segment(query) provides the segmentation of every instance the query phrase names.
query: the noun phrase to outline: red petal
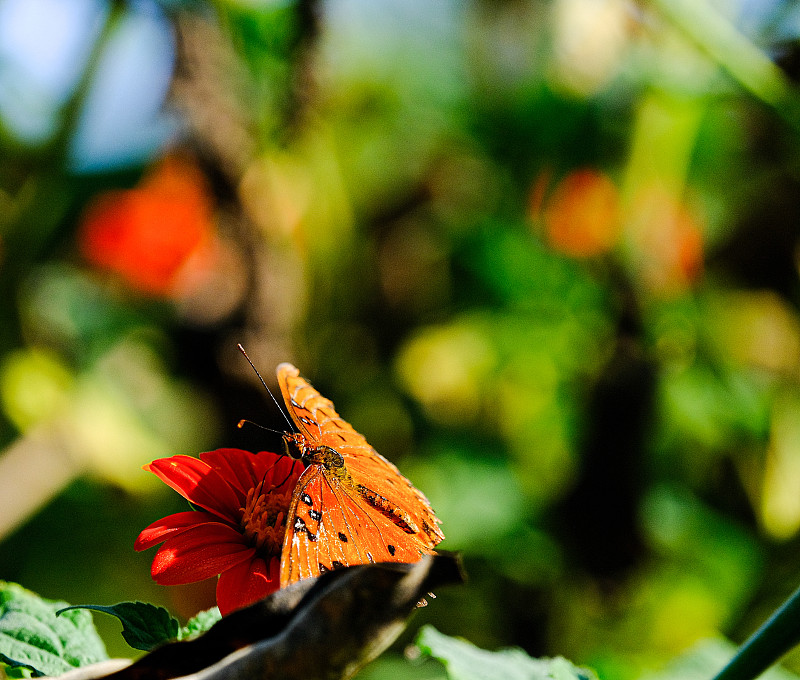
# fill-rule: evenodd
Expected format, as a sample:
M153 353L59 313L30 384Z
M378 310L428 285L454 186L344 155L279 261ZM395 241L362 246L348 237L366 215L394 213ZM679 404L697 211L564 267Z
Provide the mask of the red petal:
M235 610L253 603L265 597L279 588L279 558L270 558L269 569L262 558L255 558L251 560L243 562L222 573L217 584L216 598L219 609L223 616Z
M217 516L201 511L186 511L167 516L154 522L143 530L137 538L134 547L138 551L142 551L162 542L171 536L178 534L196 525L212 522L218 523Z
M208 464L196 458L184 455L175 456L155 460L144 468L150 471L192 503L234 524L238 524L242 514L240 499L222 476Z
M268 483L276 485L276 490L289 491L293 491L301 474L302 474L306 467L298 460L293 459L288 456L281 456L271 471L271 479L268 479ZM270 452L260 452L259 456Z
M255 486L254 479L263 477L262 462L251 452L238 449L227 448L201 453L200 458L203 462L207 463L224 477L231 487L240 493L244 499L248 491Z
M168 539L155 555L150 573L156 582L162 585L174 585L199 581L221 573L242 562L250 559L256 552L254 548L245 545L243 536L231 527L221 524L203 524L188 529Z
M241 492L245 497L249 490L263 484L265 489L269 490L270 486L279 484L283 487L290 479L295 478L289 489L293 488L297 478L303 469L303 465L287 456L277 454L267 451L263 451L256 454L238 449L220 449L200 454L200 459L209 464L223 476L231 486Z

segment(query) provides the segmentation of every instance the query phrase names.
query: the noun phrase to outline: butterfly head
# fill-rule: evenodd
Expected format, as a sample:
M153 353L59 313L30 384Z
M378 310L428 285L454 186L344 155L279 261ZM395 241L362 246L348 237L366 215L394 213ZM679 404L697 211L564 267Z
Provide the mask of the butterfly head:
M308 447L306 439L302 434L293 432L284 432L282 435L282 441L284 450L284 454L296 460L301 460L305 463L306 450Z
M338 451L328 446L310 442L302 433L286 432L283 435L283 444L285 454L295 459L300 460L306 465L321 465L330 470L344 469L344 459Z

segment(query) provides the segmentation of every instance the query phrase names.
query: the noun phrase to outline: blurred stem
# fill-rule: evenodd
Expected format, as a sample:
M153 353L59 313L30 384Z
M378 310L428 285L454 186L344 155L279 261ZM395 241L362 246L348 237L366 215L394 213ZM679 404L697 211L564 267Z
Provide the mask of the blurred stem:
M18 480L18 483L6 484L0 498L0 540L8 536L67 486L71 481L84 472L85 465L70 453L67 440L62 434L68 430L61 423L52 423L39 426L18 439L10 446L0 452L0 480Z
M21 281L30 271L31 264L41 258L53 241L53 236L72 206L75 197L69 186L67 170L69 147L80 120L80 111L108 42L117 27L125 9L123 1L115 0L100 34L96 39L81 78L72 94L61 110L61 124L57 133L42 153L35 158L36 164L16 195L18 208L11 219L3 225L3 265L0 269L0 298L10 301L16 300ZM20 343L16 304L4 305L0 322L0 348L14 347Z
M641 191L659 185L677 198L682 196L686 185L686 181L699 129L706 107L702 101L672 96L662 91L652 91L643 96L637 108L632 137L630 158L625 171L624 196L628 203L634 202Z
M80 122L80 112L108 43L119 24L125 8L123 2L115 1L99 35L95 41L79 82L60 112L61 124L56 134L38 160L38 173L29 179L24 204L12 223L5 226L4 242L5 250L14 257L5 257L1 284L5 287L6 279L10 278L16 281L18 276L28 270L31 261L35 261L49 241L52 233L68 209L70 200L63 189L70 145Z
M800 127L800 99L785 74L726 17L718 11L706 0L651 0L654 6L731 75L743 87L764 102L774 107L792 124Z
M800 642L800 588L798 588L786 602L743 644L737 653L725 667L712 680L751 680L760 675L792 648Z
M115 33L126 10L126 4L121 0L113 0L110 4L109 13L101 31L93 44L85 67L77 84L70 97L62 108L61 113L62 124L56 136L50 144L50 155L66 162L69 146L80 123L80 113L99 66L111 37Z
M284 132L288 134L289 139L297 135L302 128L305 121L305 115L316 94L314 49L319 38L321 29L320 6L319 0L297 0L295 12L297 28L289 56L291 71L287 103L284 110Z

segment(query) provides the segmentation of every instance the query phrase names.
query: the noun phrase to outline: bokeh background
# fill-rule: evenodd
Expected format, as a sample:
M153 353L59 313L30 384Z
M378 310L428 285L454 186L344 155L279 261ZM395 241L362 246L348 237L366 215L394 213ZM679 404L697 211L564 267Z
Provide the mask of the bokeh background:
M159 602L185 617L213 603L213 583L165 590L149 581L150 554L132 549L138 531L184 502L140 467L155 457L227 447L276 449L280 439L255 428L235 428L241 418L282 429L281 415L235 347L241 341L270 384L278 361L294 362L360 431L427 493L442 520L448 549L462 551L470 579L417 613L410 633L362 677L436 677L439 670L401 660L403 645L423 621L488 648L515 644L535 655L561 655L596 668L603 678L635 680L702 638L720 633L740 642L800 583L800 102L800 3L767 0L219 0L0 0L0 577L69 602L106 604L131 598ZM96 615L113 654L128 654L115 622Z

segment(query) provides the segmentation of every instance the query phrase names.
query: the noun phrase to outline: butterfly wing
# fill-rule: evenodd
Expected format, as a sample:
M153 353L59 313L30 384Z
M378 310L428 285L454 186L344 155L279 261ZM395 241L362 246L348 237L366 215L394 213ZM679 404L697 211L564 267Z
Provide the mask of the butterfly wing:
M334 438L339 444L345 436L353 437L367 446L366 439L355 430L350 424L340 417L331 401L323 396L305 379L299 374L299 370L291 364L284 362L277 367L277 376L283 397L292 419L300 432L310 441L317 441L323 443L321 438L328 433L337 433Z
M344 457L346 466L355 484L364 488L374 507L383 507L384 511L392 510L393 521L402 527L405 523L404 533L431 549L445 537L438 527L439 522L426 497L405 478L396 467L368 444L365 438L337 413L332 402L324 397L299 374L299 370L291 364L281 363L277 370L278 379L285 402L295 424L309 442L333 448Z
M415 537L411 537L393 522L364 501L358 492L349 489L333 475L327 473L323 465L314 465L306 469L298 482L289 511L282 553L280 583L282 587L302 579L344 566L377 562L417 562L422 554L431 552L430 548Z
M426 546L432 548L445 537L439 528L440 520L435 515L426 496L413 485L396 467L367 444L343 444L337 449L345 458L346 464L352 477L357 483L366 488L369 495L375 494L372 501L379 505L385 505L387 509L397 508L402 514L394 514L396 522L405 527L405 531L412 534Z

